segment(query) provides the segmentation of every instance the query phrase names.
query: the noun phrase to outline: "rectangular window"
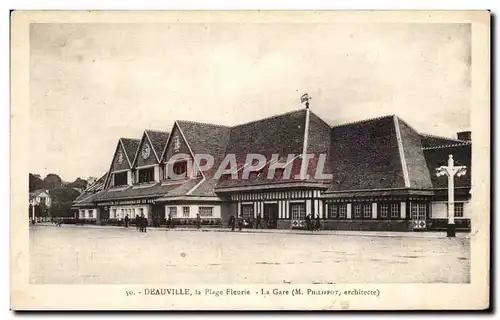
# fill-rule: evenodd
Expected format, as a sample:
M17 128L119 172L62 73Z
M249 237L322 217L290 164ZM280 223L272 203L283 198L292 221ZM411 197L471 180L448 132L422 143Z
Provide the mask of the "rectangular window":
M213 207L199 207L199 213L200 217L213 217Z
M388 218L389 214L389 204L383 203L385 204L380 204L380 217L383 218Z
M358 218L357 219L361 218L361 204L354 204L354 218Z
M303 203L292 203L291 206L292 220L304 220L305 218L305 204Z
M248 219L254 216L254 208L253 204L251 205L242 205L242 218L244 219Z
M149 167L151 168L139 169L138 172L138 182L141 183L145 183L149 182L154 181L154 167Z
M454 216L459 218L463 218L464 216L464 204L462 203L455 203L454 206Z
M391 206L391 218L399 218L400 216L400 204L398 203L392 203Z
M383 203L379 203L379 213L378 215L380 219L399 219L400 217L400 203L398 202L385 202Z
M329 211L329 218L334 219L336 219L338 216L338 205L333 203L331 203L328 205Z
M127 177L127 172L121 172L117 173L114 173L114 186L121 186L126 185L128 184Z
M183 206L183 217L185 218L189 218L190 214L190 207L185 206L184 208Z
M339 218L346 218L347 214L347 204L339 204L338 208L339 214Z
M168 212L171 217L173 218L177 217L177 207L169 207L169 208ZM143 209L141 207L141 213Z
M372 216L372 207L371 203L368 203L363 205L363 217L366 218L371 218Z
M411 214L412 220L425 220L427 211L426 208L426 204L424 203L411 203Z

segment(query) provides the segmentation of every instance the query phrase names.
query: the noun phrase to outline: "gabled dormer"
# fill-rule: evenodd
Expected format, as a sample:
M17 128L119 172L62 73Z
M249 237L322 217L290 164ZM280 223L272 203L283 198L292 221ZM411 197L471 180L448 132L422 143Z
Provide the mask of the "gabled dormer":
M160 181L164 167L161 164L161 154L169 136L169 133L160 131L146 130L143 134L133 160L133 167L135 171L134 183L148 183L156 181L156 182Z
M132 161L140 141L141 140L136 139L120 138L117 144L111 165L109 171L108 180L106 184L109 187L116 187L123 186L132 185L134 180L132 166Z
M162 176L162 180L176 180L196 177L193 154L177 121L176 121L167 142L162 158L162 162L164 165L164 171ZM169 168L174 175L168 175Z

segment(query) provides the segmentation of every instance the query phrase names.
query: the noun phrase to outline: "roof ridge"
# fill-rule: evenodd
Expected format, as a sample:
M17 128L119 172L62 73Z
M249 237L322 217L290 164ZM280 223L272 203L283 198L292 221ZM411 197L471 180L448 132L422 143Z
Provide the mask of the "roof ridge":
M312 114L318 118L331 129L332 127L333 126L326 121L320 116L311 110L310 109L310 114Z
M439 149L444 148L455 147L471 145L473 143L469 141L462 141L461 143L451 144L437 146L427 147L422 147L422 150L424 150Z
M366 119L349 122L332 126L331 125L332 130L334 128L336 128L349 125L358 124L375 120L379 120L384 118L397 117L397 115L393 114L389 115L386 115L373 118Z
M230 126L229 126L218 124L211 123L205 122L196 121L186 120L176 120L177 123L181 122L195 124L208 125L217 127L230 128L232 127Z
M141 139L133 138L121 137L118 139L123 140L121 139L127 140L138 141L140 142L142 138L142 137L141 135Z
M461 140L453 138L451 138L435 135L430 134L426 133L418 133L422 136L433 138L436 138L448 140L459 142L471 142L466 140Z
M231 128L239 127L253 123L259 122L275 118L288 115L299 112L299 111L303 111L307 110L304 108L299 109L290 111L289 111L285 113L275 115L264 118L259 119L237 125L232 126Z
M167 131L153 129L145 129L144 131L159 133L163 133L168 134L171 132Z

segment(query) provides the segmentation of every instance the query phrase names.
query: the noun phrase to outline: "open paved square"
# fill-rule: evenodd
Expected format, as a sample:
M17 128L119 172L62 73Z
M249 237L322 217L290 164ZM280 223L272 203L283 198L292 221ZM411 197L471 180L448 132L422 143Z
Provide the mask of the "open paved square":
M122 284L245 283L291 283L300 284L323 283L461 283L470 281L470 244L468 238L383 237L355 235L342 235L267 233L176 231L155 230L140 234L135 228L81 228L36 226L30 228L30 282L37 284Z

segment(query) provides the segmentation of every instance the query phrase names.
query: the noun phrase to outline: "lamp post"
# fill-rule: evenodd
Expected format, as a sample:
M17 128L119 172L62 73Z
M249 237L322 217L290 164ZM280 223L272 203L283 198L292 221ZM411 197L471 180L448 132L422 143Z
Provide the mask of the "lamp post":
M30 201L30 203L32 207L32 220L34 223L35 219L35 206L40 202L38 201L34 198Z
M466 171L466 166L454 166L453 156L450 153L447 166L442 166L436 169L436 173L437 177L445 175L448 177L448 214L447 237L455 237L455 232L454 209L454 178L455 176L459 177L465 175Z

